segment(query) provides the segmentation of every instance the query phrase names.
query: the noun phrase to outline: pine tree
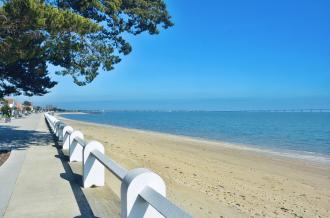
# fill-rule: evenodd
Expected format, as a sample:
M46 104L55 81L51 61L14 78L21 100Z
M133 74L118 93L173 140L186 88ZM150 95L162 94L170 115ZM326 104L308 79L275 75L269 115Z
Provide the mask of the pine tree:
M8 0L3 2L0 10L0 97L11 94L44 95L57 84L49 76L47 65L51 64L60 68L56 73L60 75L71 75L77 85L84 85L93 81L101 68L107 71L114 69L114 65L121 61L122 56L129 54L132 49L129 43L123 38L124 34L137 35L145 31L151 34L159 34L159 27L167 28L173 25L163 0L55 0Z

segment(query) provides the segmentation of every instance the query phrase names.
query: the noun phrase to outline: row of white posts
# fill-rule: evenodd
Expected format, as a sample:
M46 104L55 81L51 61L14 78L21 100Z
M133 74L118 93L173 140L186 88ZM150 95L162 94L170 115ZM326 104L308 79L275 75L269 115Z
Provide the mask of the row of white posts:
M75 130L48 113L45 113L45 118L51 129L60 142L62 140L62 149L69 150L69 162L75 161L82 162L83 174L83 187L86 188L94 186L104 186L105 180L105 167L116 176L121 182L121 217L153 217L191 217L191 216L168 200L166 197L166 187L162 178L154 172L144 168L140 168L129 170L128 171L104 154L104 146L100 143L96 141L91 141L88 143L84 140L84 136L82 132Z

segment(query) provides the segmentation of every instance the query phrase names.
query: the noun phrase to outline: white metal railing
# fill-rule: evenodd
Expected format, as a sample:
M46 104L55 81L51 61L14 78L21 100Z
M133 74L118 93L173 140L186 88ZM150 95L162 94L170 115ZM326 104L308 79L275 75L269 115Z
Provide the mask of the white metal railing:
M183 218L191 216L166 198L166 188L165 183L161 177L155 173L145 168L140 168L129 170L124 168L104 154L104 146L99 142L95 141L85 142L83 133L74 129L62 122L52 115L45 113L46 120L55 136L62 142L62 149L69 150L69 158L70 162L75 161L82 162L83 174L83 187L86 188L94 186L104 186L105 180L105 167L121 181L121 217L168 217Z

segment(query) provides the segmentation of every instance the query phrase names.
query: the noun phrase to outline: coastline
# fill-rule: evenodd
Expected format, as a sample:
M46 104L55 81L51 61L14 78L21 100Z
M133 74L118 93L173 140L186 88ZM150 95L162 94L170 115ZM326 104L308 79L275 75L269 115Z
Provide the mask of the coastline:
M56 113L58 116L68 114L87 114L89 113L81 112L59 112L61 113ZM64 118L63 116L62 118Z
M90 123L59 117L74 128L82 131L87 140L97 140L104 144L107 155L108 155L127 169L142 167L148 168L159 174L165 180L167 187L167 196L196 217L278 217L330 217L330 165L313 163L308 161L274 155L268 155L264 152L258 152L248 147L234 146L230 143L226 143L202 140L185 136L181 136L142 130L119 127L108 125ZM120 183L107 171L107 185L113 189L119 196Z
M194 142L205 143L211 144L216 146L220 146L232 149L243 150L260 153L260 154L265 155L272 156L276 158L281 158L291 160L303 161L303 162L307 161L309 165L310 164L321 166L330 167L330 155L327 155L318 153L302 151L266 148L255 145L247 144L242 144L204 138L191 136L168 133L142 129L125 127L108 124L103 124L84 121L72 119L61 116L63 114L88 114L81 112L67 112L63 113L58 113L56 114L60 119L65 120L78 122L83 123L87 125L93 125L97 126L102 127L116 128L124 130L133 131L140 133L152 134L157 135L161 135L175 139L181 139L190 141Z

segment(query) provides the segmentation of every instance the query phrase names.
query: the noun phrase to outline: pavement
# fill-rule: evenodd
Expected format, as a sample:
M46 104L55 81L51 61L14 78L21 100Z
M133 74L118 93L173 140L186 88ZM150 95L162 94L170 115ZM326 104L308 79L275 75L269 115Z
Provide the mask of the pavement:
M35 137L35 130L38 123L34 116L26 118L18 119L11 120L13 121L9 123L0 123L0 149L11 150L11 153L8 159L0 168L0 217L2 217L8 205L9 200L11 196L15 186L17 178L21 169L21 167L25 159L27 146L30 144L29 140Z
M10 123L0 123L0 149L10 148L12 152L9 158L0 168L0 217L86 217L120 217L119 197L107 186L103 187L83 189L81 185L81 163L69 163L66 153L61 150L53 136L49 131L44 119L43 114L33 114L28 117L14 120Z

